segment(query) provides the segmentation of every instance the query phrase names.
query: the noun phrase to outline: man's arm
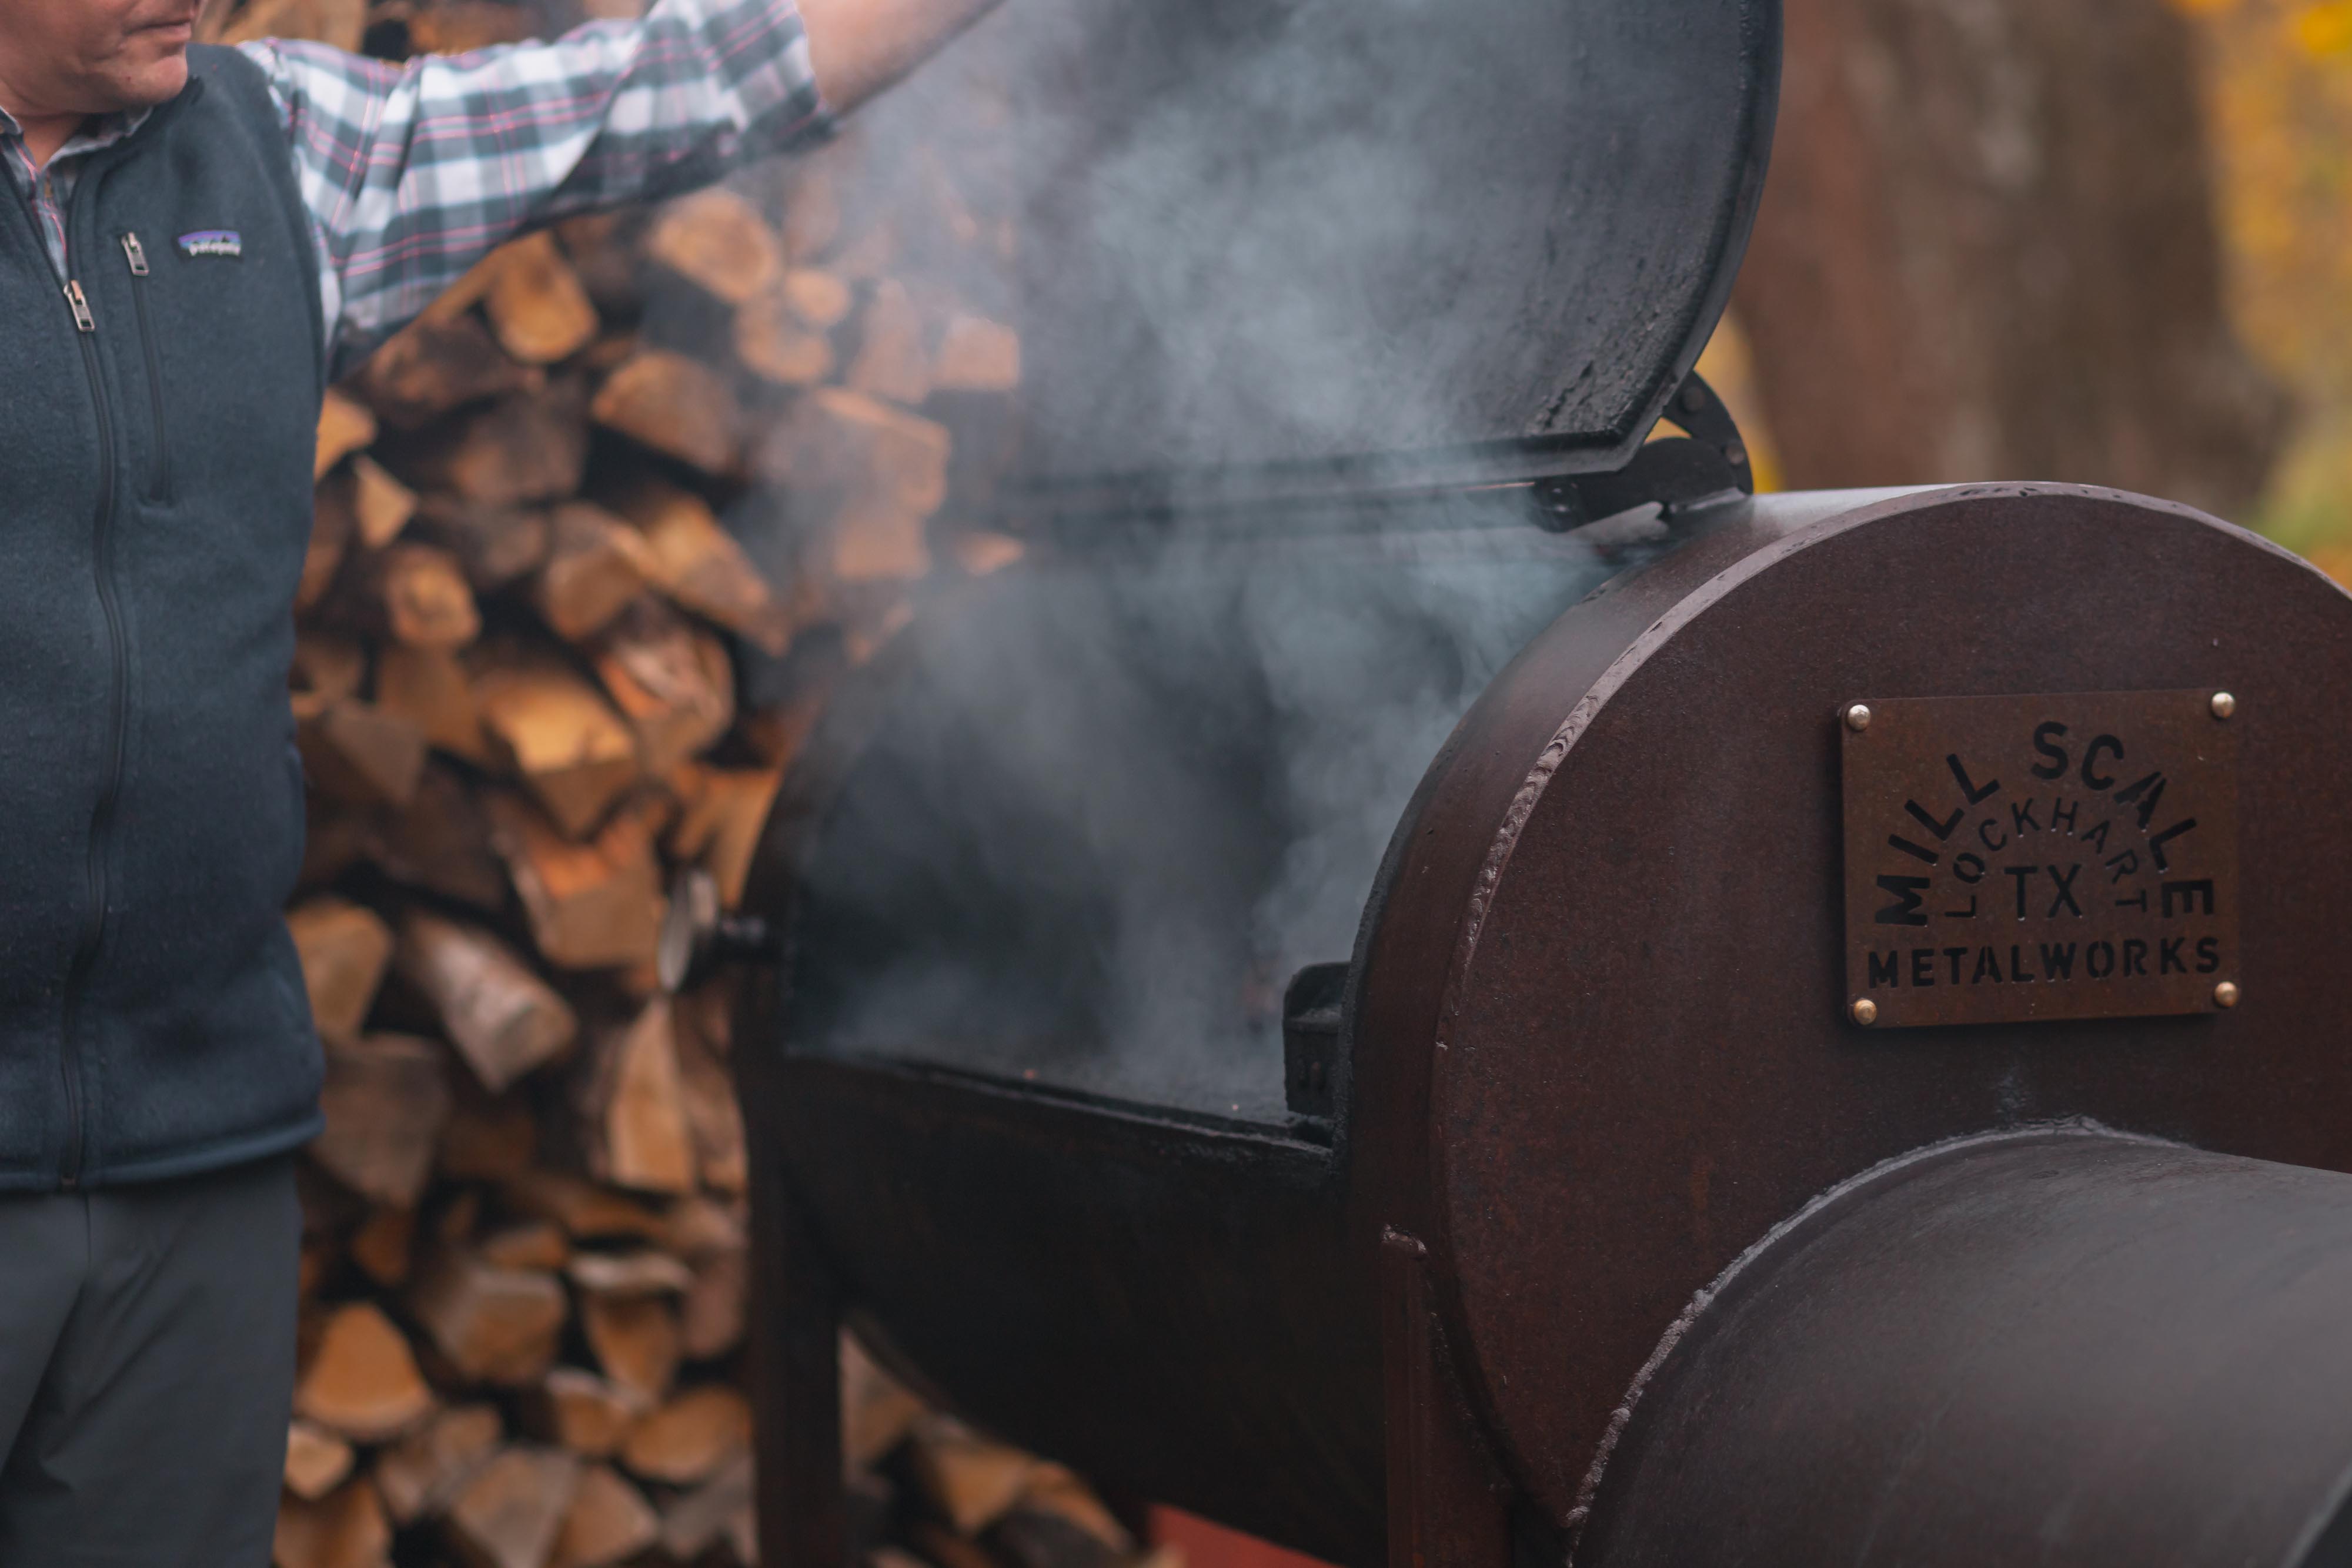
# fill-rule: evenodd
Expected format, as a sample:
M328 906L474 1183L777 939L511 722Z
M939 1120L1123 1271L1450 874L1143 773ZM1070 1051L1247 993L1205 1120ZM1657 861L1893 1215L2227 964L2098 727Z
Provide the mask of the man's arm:
M712 181L742 162L823 139L833 106L856 103L903 73L994 0L818 0L827 63L813 63L809 37L793 0L659 0L640 22L590 24L555 41L385 65L312 44L267 41L244 47L268 75L285 113L301 191L320 232L334 374L347 371L499 244L530 227L595 208L679 193Z
M1000 0L801 0L800 8L811 43L816 82L828 107L836 113L845 113L899 79L998 4Z

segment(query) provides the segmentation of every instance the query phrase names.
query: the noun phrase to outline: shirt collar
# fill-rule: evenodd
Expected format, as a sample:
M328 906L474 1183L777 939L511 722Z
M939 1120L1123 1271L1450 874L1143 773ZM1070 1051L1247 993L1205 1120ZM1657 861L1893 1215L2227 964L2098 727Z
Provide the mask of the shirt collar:
M151 108L131 112L117 111L89 120L63 144L51 162L89 155L118 143L137 131L155 111ZM0 141L22 138L20 123L5 109L0 109Z

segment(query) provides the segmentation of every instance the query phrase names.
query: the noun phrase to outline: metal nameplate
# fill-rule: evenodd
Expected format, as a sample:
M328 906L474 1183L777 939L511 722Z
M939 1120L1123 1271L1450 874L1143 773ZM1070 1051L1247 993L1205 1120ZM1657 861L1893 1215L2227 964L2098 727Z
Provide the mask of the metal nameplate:
M2181 691L1853 700L1841 709L1848 1018L1884 1027L2196 1013L2236 1005L2240 963L2235 696L2209 688Z

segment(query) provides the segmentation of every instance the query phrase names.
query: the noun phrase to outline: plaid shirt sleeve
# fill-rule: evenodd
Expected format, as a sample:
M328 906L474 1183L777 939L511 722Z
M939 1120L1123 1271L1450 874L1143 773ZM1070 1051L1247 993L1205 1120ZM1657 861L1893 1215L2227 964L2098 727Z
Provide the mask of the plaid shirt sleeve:
M268 40L242 47L267 73L284 114L301 192L313 219L325 287L332 374L346 372L496 246L527 229L593 208L670 195L709 183L745 160L818 141L831 129L814 82L803 30L793 0L658 0L640 21L588 24L557 40L386 65L314 44Z

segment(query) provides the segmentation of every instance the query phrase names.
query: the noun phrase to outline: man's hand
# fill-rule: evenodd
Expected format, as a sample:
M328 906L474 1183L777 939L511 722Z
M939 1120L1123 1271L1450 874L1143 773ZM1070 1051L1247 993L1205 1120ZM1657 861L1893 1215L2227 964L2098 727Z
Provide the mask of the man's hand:
M828 110L844 114L901 78L998 4L1000 0L800 0L814 74Z

